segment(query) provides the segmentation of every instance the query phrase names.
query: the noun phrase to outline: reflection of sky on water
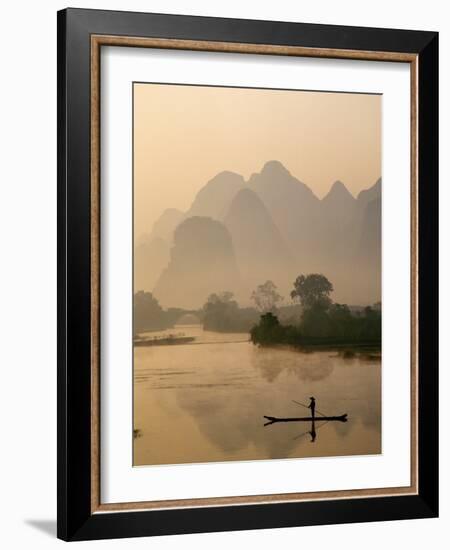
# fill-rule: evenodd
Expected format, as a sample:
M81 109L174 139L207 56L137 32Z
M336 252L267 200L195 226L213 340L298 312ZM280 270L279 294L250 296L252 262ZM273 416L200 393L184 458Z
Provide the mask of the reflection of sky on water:
M135 440L135 464L196 462L358 454L372 454L381 452L381 370L379 361L368 361L358 358L345 359L330 352L301 353L287 349L259 349L248 343L213 343L204 345L140 348L135 355L135 427L141 430L143 436ZM310 423L297 423L277 424L264 427L264 415L283 417L292 416L309 416L309 411L293 403L292 398L307 405L312 394L317 400L317 410L327 415L349 414L348 423L330 422L323 426L317 423L317 440L312 444L309 435L299 435L310 429Z

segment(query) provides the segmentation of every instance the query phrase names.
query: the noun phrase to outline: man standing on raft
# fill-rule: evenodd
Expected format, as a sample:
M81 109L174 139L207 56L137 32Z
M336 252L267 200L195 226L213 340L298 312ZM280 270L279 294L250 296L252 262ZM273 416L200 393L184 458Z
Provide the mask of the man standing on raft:
M314 397L310 397L310 403L308 407L310 410L311 408L311 413L313 420L315 417L315 399Z

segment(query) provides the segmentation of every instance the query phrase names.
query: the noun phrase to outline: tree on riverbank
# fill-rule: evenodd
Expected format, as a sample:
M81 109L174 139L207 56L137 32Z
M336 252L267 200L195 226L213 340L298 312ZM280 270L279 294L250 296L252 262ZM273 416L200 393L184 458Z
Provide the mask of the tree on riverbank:
M266 314L261 315L259 323L252 328L250 332L250 338L253 343L265 346L280 344L296 345L298 342L300 337L300 333L297 328L291 325L283 325L279 322L278 317L271 312L264 313Z
M298 299L305 310L315 308L328 309L332 302L329 294L334 290L333 286L327 278L323 274L315 274L303 275L298 276L294 283L294 288L291 292L291 297L293 300Z
M251 298L254 302L258 310L263 314L270 312L275 313L277 310L278 303L280 303L284 298L278 293L276 285L271 280L267 280L264 284L258 285L257 289L252 292Z
M248 332L257 319L257 313L255 309L251 308L240 308L232 292L226 291L218 293L214 293L209 296L203 308L203 329L218 332Z
M298 346L321 345L325 346L342 345L356 346L369 344L377 346L381 344L381 309L368 307L361 312L352 313L346 304L333 304L329 295L334 288L325 276L318 274L304 276L300 275L296 280L290 297L301 300L303 311L299 323L295 325L282 325L276 316L270 312L262 315L258 324L251 329L251 339L253 343L263 345L286 344Z
M147 331L161 330L173 325L167 315L151 292L140 291L134 294L133 306L134 324L134 332L137 333Z

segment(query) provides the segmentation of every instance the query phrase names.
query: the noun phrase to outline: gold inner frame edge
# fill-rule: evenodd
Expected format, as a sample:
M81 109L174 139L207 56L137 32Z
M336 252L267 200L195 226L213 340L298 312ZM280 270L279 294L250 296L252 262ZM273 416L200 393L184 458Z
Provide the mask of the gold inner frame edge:
M91 513L119 512L123 511L185 508L274 503L367 498L412 495L418 494L418 290L418 66L418 55L409 53L272 45L227 42L150 38L108 35L91 35L90 78L90 152L91 241L91 429ZM100 51L102 46L133 47L250 54L398 62L410 64L410 130L411 196L410 201L411 245L411 264L410 268L411 286L411 444L410 466L411 484L406 487L373 488L349 490L222 497L113 503L101 503L100 444L100 230L100 200L101 186L100 163L100 88L101 84Z

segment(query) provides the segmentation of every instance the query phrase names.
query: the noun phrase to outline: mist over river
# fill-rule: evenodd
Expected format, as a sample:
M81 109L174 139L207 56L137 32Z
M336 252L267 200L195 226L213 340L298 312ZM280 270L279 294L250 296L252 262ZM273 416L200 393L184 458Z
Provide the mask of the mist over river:
M192 343L176 345L143 346L134 348L134 465L147 465L304 457L376 454L381 452L381 359L373 355L346 357L334 351L315 351L306 353L287 348L260 348L249 342L249 333L221 333L204 331L200 325L176 327L165 331L148 333L147 336L178 334L195 337ZM319 419L321 413L328 416L348 414L348 422L316 422L314 442L310 422L277 423L264 427L264 415L278 417L307 417L311 412L291 400L308 405L310 396L316 397L316 414Z

